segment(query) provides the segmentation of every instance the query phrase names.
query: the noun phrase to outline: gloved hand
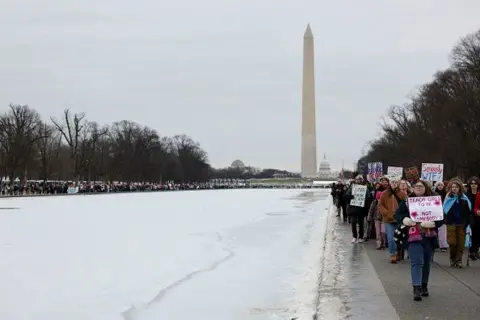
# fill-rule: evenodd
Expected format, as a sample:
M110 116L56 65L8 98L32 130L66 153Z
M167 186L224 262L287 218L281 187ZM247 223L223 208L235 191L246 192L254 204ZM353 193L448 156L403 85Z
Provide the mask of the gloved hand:
M411 227L411 226L415 226L416 224L411 218L407 217L405 218L404 218L402 222L403 224L403 225Z
M432 221L424 221L426 222L422 222L421 225L422 228L435 228L435 223Z

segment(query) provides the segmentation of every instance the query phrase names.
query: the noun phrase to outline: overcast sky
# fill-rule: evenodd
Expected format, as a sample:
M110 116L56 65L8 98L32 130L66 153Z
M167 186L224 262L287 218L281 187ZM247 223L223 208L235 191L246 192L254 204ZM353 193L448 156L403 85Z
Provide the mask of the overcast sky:
M325 152L333 168L351 168L367 142L378 133L377 122L391 104L402 104L417 86L429 80L435 71L447 67L449 50L460 37L480 29L480 1L476 0L229 0L82 0L0 0L0 110L5 110L9 103L27 104L36 109L45 117L61 115L63 109L86 113L90 120L105 123L126 119L155 128L162 135L187 134L199 142L208 153L211 164L217 167L228 166L235 158L259 167L275 167L298 171L300 166L301 86L303 32L309 21L315 37L316 59L318 161Z

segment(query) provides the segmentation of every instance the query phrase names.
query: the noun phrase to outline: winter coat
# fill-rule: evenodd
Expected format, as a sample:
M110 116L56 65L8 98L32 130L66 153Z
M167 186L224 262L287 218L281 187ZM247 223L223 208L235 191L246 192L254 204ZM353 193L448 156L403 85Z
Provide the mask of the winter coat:
M476 194L476 195L473 207L473 228L478 229L480 229L480 215L476 213L480 210L480 192L479 190ZM480 230L478 231L479 233L480 231Z
M347 210L347 214L350 216L364 217L368 215L369 206L370 202L370 193L367 187L365 202L363 207L354 206L350 205L350 201L355 197L352 194L353 184L351 184L347 190L344 197L348 206Z
M443 205L445 216L445 223L448 225L452 225L463 226L465 227L473 222L472 211L472 206L468 197L464 194L460 197L458 197L453 194L448 194L445 199L444 205Z
M395 191L390 188L383 193L380 198L378 206L379 211L382 216L382 222L387 223L396 223L397 221L396 216L396 212L398 208L398 201L393 193L394 191L398 198L398 195L401 191Z

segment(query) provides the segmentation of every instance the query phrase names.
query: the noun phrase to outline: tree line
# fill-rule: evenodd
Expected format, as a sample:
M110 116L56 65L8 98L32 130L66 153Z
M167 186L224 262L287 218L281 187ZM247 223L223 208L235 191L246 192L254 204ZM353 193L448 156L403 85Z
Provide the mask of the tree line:
M420 167L422 163L444 163L444 177L459 176L464 179L480 173L480 30L460 39L450 52L450 67L435 74L433 80L425 84L403 105L394 105L390 107L387 118L381 125L382 133L379 138L371 142L368 151L359 161L359 169L365 170L368 162L382 161L385 166L397 166L406 167L415 166Z
M6 112L0 116L0 177L7 177L12 181L17 177L22 180L91 181L158 182L162 181L197 182L208 180L210 168L206 153L197 142L185 135L177 135L173 137L162 137L154 130L131 121L125 120L102 126L95 122L87 119L85 113L73 113L67 108L59 118L53 117L45 121L36 110L26 105L11 104Z

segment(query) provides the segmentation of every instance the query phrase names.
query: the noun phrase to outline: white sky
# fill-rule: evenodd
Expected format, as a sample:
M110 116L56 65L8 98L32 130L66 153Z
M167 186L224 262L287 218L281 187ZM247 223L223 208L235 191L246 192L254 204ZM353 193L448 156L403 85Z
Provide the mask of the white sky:
M449 50L460 37L479 29L480 1L472 0L356 0L323 1L307 0L180 0L174 1L114 0L0 0L0 106L5 110L10 102L31 105L45 117L60 116L64 108L86 112L89 119L104 123L127 119L155 128L162 135L185 133L201 143L214 166L228 166L235 158L259 167L272 167L300 170L300 138L302 47L304 28L309 21L315 36L316 54L318 160L326 153L334 169L340 168L343 159L347 168L359 157L362 147L378 133L377 121L391 104L402 104L417 86L429 80L436 70L447 67Z

